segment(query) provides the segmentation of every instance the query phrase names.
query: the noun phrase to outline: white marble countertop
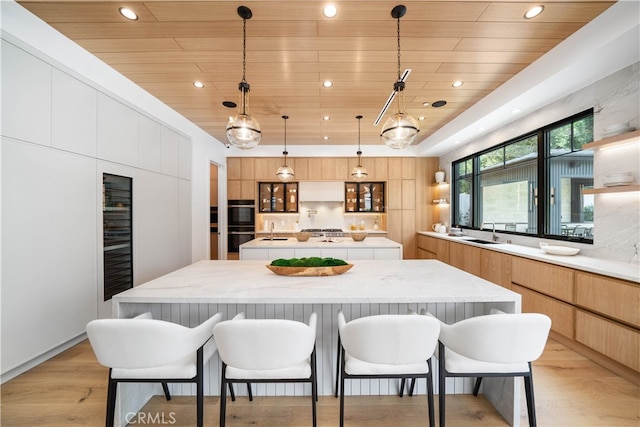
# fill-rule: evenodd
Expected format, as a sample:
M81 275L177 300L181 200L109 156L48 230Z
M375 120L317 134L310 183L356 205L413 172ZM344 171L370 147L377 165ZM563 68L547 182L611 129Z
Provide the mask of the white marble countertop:
M579 255L569 256L552 255L545 253L542 249L520 245L503 243L489 244L480 244L466 241L469 239L475 239L475 237L456 237L445 234L426 231L417 233L424 235L466 244L512 255L520 256L561 266L621 279L640 283L640 266L633 264L601 259Z
M318 277L298 277L278 276L266 268L265 261L201 261L113 296L114 304L127 303L185 303L260 304L279 303L286 304L381 303L502 302L515 303L515 309L519 312L521 295L436 260L363 260L355 262L351 269L342 275Z
M396 242L384 237L366 238L362 242L357 242L347 235L344 237L331 238L317 237L312 237L306 242L300 242L294 237L287 238L286 240L263 240L265 237L255 239L240 245L240 249L273 248L367 248L371 249L382 248L402 248L402 244Z

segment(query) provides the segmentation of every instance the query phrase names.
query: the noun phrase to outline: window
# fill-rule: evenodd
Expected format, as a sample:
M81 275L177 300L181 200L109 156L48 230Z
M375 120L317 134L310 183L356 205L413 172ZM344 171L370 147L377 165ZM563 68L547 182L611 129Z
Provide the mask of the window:
M453 163L453 198L452 203L453 223L465 228L492 229L510 233L588 242L593 240L593 196L584 195L582 190L593 186L593 152L581 150L583 145L593 140L593 114L590 110Z

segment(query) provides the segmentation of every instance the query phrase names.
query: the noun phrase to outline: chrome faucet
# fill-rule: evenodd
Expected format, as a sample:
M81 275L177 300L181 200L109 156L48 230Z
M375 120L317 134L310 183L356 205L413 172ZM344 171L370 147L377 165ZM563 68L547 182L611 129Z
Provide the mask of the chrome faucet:
M270 227L270 240L273 241L273 234L275 226L275 222L273 221L271 221L270 224L269 229Z
M496 234L496 227L495 222L484 222L482 228L485 228L484 225L492 224L492 241L496 242L498 241L498 237Z

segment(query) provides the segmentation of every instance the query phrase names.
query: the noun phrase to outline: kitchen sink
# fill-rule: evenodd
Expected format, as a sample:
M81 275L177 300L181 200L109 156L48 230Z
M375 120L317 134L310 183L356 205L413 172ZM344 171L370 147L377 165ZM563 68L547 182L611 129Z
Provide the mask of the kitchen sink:
M273 238L263 238L260 240L267 241L271 241L269 240L278 241L285 241L289 239L285 237L275 237Z
M497 242L490 241L478 239L465 239L465 241L474 243L483 244L497 244Z

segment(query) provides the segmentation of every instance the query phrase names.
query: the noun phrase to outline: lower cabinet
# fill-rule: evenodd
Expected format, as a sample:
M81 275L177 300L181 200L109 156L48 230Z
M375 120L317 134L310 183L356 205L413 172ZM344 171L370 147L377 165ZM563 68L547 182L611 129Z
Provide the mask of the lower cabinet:
M522 311L545 313L552 319L552 331L564 338L563 342L586 356L598 361L608 368L633 381L637 381L640 368L640 284L509 254L428 236L418 235L418 254L421 259L439 259L463 270L510 289L522 295Z
M576 312L576 327L575 340L620 363L636 371L640 371L640 331L582 310L578 309Z
M550 317L552 321L552 330L570 339L574 339L575 323L575 308L571 305L529 289L512 283L511 290L522 295L522 312L544 313Z
M486 280L490 281L511 290L511 256L503 253L487 250L481 250L481 260L480 277Z
M635 328L640 328L640 285L616 279L585 272L576 272L576 305L587 308L603 316L626 323Z
M481 256L483 249L465 244L457 243L449 243L449 264L460 269L477 276L481 276Z
M527 259L520 257L512 256L512 282L558 299L571 303L574 301L574 270L538 261Z
M436 259L449 264L449 248L450 244L447 240L435 238L419 234L417 237L417 251L418 259Z

